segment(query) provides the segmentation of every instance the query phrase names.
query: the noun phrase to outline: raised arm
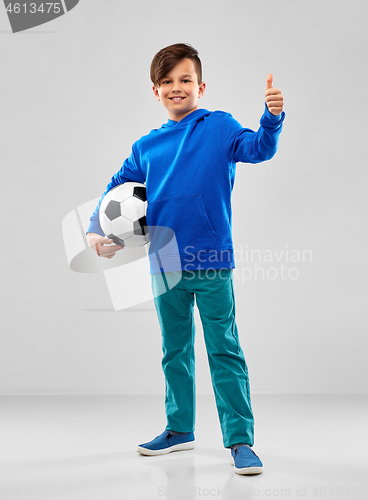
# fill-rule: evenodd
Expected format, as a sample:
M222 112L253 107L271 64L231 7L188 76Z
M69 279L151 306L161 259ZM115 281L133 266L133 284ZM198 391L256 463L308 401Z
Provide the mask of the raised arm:
M241 124L233 118L231 114L227 114L222 124L221 137L224 153L228 160L233 162L256 163L262 162L271 159L277 151L279 137L285 116L283 109L283 97L280 90L273 88L273 77L271 73L267 76L265 99L265 110L260 120L260 126L257 132L247 128L243 128Z

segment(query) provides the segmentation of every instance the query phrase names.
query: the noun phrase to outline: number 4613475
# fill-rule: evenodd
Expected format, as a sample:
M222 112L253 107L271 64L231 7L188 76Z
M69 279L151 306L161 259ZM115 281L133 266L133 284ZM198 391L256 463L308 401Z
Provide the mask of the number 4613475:
M29 4L23 3L25 4L17 3L9 3L6 9L7 12L16 14L21 12L28 13L26 12L33 13L48 13L52 12L56 14L60 13L61 9L61 2L52 2L50 3L46 2L39 5L33 3ZM27 9L28 6L28 11Z

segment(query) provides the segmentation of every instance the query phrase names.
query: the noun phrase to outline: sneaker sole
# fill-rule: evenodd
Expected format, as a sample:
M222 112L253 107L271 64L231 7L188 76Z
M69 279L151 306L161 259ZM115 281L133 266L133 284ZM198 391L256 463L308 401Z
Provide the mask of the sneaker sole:
M231 456L231 462L234 467L234 471L238 474L242 475L253 474L259 474L263 472L263 467L256 467L239 468L235 467L234 459Z
M149 456L153 456L167 454L174 451L181 451L193 449L195 447L195 443L196 442L193 441L189 442L177 444L167 448L157 450L153 450L139 446L137 447L137 451L141 454Z

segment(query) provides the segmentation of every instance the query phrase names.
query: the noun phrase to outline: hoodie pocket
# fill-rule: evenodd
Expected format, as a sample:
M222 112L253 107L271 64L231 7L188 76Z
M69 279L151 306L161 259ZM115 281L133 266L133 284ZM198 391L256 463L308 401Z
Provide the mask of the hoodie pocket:
M147 209L147 222L148 226L162 226L171 228L174 232L178 245L180 253L197 253L200 251L208 251L214 249L217 241L217 234L214 230L203 203L202 195L189 195L158 200L148 204Z

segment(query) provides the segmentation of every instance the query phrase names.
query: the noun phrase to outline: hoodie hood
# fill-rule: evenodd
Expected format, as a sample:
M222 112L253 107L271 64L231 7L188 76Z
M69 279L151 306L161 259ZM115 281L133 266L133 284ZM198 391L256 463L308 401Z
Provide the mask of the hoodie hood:
M161 127L161 129L169 128L174 127L178 127L190 123L198 121L204 117L208 116L212 113L206 109L198 109L194 111L193 111L187 115L179 121L175 121L170 119L164 124Z

